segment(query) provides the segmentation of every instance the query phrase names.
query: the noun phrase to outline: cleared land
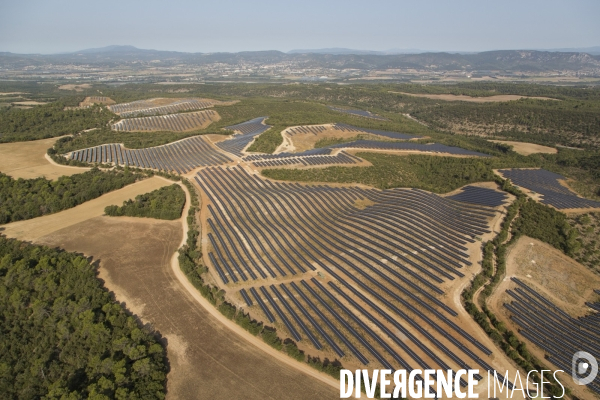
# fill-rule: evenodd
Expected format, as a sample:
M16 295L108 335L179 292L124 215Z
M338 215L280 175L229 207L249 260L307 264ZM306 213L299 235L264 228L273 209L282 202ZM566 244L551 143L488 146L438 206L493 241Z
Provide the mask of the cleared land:
M111 111L123 117L142 114L146 115L159 114L168 114L180 112L197 110L211 107L215 105L219 105L232 104L210 99L198 98L153 98L153 99L134 101L135 102L116 104L108 107Z
M98 217L42 237L36 242L83 253L94 258L99 264L100 277L115 296L143 322L151 324L165 339L171 370L168 375L167 398L176 399L225 399L238 398L242 392L245 399L269 399L290 398L296 399L317 398L332 399L340 397L335 389L308 376L254 347L222 325L193 299L176 278L170 264L171 257L177 248L181 239L181 226L179 222L162 222L121 217L117 218ZM128 239L115 241L115 236Z
M523 236L508 250L506 265L506 276L488 300L488 305L494 314L506 324L507 328L519 333L519 337L527 341L527 349L541 360L545 360L547 354L552 354L552 350L540 348L531 340L532 336L523 336L522 327L509 317L514 314L503 305L512 303L516 300L506 292L510 289L512 291L522 287L510 279L515 277L573 318L582 317L589 314L590 310L584 303L598 300L599 296L593 292L600 287L600 277L585 267L551 246L538 240ZM539 327L542 330L548 327L551 332L550 335L566 344L567 340L563 337L562 328L553 321ZM580 398L590 398L590 392L577 385L569 385L573 393ZM569 373L560 373L560 380L568 383L571 379L569 369L564 369ZM552 314L560 316L554 309L549 309ZM542 313L536 313L543 318L548 318ZM541 330L536 334L544 334Z
M84 107L88 107L94 104L98 104L109 105L115 104L115 101L108 97L100 96L87 96L81 103L80 101L79 107L83 108Z
M167 115L125 119L111 125L112 129L118 131L132 132L145 131L161 131L184 132L192 131L206 128L212 123L220 120L219 114L213 110L205 110L196 112L172 114Z
M365 365L390 368L415 368L427 365L454 368L477 367L486 371L491 365L503 371L510 365L465 312L454 310L460 289L478 270L479 243L473 236L491 237L490 227L499 216L492 207L465 205L420 190L396 189L381 191L353 186L306 186L264 180L240 167L226 169L214 168L199 171L196 182L203 192L203 253L213 281L226 291L228 300L249 312L251 316L277 328L282 338L292 337L306 353L340 360L346 368L359 368Z
M77 92L80 92L86 89L90 89L92 87L91 84L66 84L58 87L58 89L65 90L73 90Z
M402 92L390 92L394 93L411 96L428 98L431 99L449 101L463 101L480 103L497 102L502 102L518 100L524 98L530 99L547 100L558 100L553 98L543 97L535 97L515 95L498 95L482 97L473 97L464 95L442 94L418 94Z
M522 155L528 155L537 153L554 154L558 152L556 148L530 143L510 141L494 140L489 140L490 142L506 144L512 146L514 151Z
M15 178L31 179L33 178L44 177L48 179L56 179L61 176L65 175L69 176L89 170L89 168L84 168L64 166L58 165L49 161L46 157L47 149L52 147L59 138L51 138L33 141L9 143L0 144L0 171Z
M60 229L69 227L94 217L103 215L105 207L115 204L121 204L123 201L135 198L137 195L150 192L164 186L172 184L172 181L157 177L152 177L106 194L100 197L70 209L58 213L23 221L16 222L0 226L0 233L13 238L26 241L34 241L43 236L47 235Z

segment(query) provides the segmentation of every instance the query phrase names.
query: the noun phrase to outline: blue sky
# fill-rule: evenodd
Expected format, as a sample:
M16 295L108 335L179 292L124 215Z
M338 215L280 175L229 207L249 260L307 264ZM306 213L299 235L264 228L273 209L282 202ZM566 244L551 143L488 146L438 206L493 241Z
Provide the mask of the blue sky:
M264 0L172 1L102 0L98 1L24 0L0 0L0 50L21 53L56 53L110 45L133 45L140 48L197 52L265 50L282 50L336 47L375 50L402 49L411 48L446 51L479 51L499 49L520 49L600 46L600 0L594 0L505 0L499 1L477 0L425 0L415 1L361 0L329 1L325 0L279 1Z

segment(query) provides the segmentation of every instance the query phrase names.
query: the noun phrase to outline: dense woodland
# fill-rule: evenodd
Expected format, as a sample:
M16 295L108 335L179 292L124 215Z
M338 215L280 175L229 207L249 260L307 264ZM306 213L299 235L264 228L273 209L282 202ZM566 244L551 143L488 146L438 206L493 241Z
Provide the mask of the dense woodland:
M138 324L111 296L96 277L96 270L87 259L75 254L7 239L0 235L0 391L2 399L28 399L51 398L79 399L83 398L106 399L115 398L164 399L167 369L164 349L151 330Z
M73 134L90 129L99 129L105 127L111 119L117 116L104 108L97 106L80 109L71 109L65 110L66 104L63 100L29 109L0 111L0 142L11 142L35 140Z
M133 200L126 200L122 206L112 205L105 208L105 214L111 216L119 216L142 217L169 220L180 219L185 203L185 193L181 187L177 184L161 188L146 194L139 195Z
M127 169L123 171L115 170L104 172L96 168L86 172L70 176L63 176L54 181L43 178L31 179L15 179L0 172L0 224L29 219L71 208L109 192L123 187L147 176L145 174L134 172Z

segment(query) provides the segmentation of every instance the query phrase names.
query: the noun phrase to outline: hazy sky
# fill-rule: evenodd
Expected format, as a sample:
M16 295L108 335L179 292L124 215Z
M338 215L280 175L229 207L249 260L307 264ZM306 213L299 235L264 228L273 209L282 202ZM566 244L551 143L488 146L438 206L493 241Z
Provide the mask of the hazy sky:
M49 0L0 0L0 50L21 53L48 53L65 52L109 45L133 45L140 48L197 52L260 50L282 50L335 47L376 50L415 48L419 49L449 51L456 50L469 51L600 46L600 0L416 0L412 1L396 0L307 0L297 1L245 0L180 1L128 0L73 1Z

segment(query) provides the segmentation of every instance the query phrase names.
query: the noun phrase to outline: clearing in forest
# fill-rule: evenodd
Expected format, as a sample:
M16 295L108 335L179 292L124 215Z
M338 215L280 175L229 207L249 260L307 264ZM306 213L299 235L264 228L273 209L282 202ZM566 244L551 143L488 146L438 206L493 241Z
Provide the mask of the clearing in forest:
M392 92L391 93L399 94L417 97L422 97L436 100L451 101L463 101L480 103L513 101L525 98L526 99L551 100L558 100L553 98L543 97L536 97L516 95L498 95L479 97L475 97L463 95L443 94L420 94L401 92Z
M81 102L80 103L78 107L83 108L91 106L95 104L110 105L115 104L115 101L108 97L100 96L88 96Z
M519 154L527 156L527 155L539 153L552 154L556 154L558 149L551 147L545 146L532 143L520 142L513 141L493 140L488 140L491 142L504 144L512 146L514 151Z
M40 140L24 142L6 143L0 144L0 172L4 173L15 178L29 179L43 177L53 180L64 175L68 176L84 172L91 169L58 165L50 161L46 156L47 149L52 147L59 138L49 138Z

